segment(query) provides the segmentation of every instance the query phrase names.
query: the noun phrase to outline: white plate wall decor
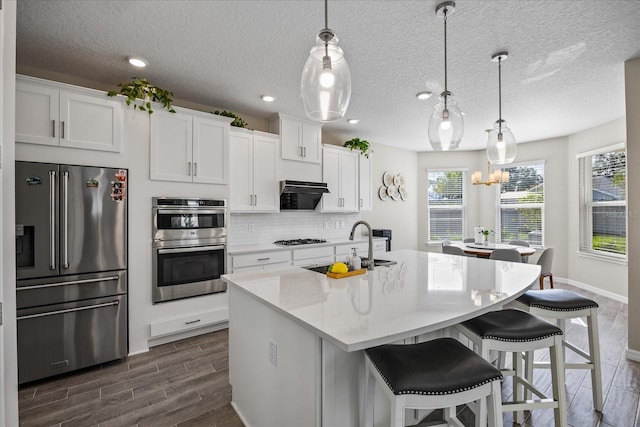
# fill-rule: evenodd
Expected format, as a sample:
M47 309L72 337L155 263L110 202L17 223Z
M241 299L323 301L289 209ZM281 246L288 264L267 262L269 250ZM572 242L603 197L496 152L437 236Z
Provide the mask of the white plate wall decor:
M405 183L406 183L405 177L402 173L394 174L388 171L383 173L382 179L383 185L379 189L378 194L380 199L384 201L389 199L394 200L400 200L404 201L408 199L408 194Z

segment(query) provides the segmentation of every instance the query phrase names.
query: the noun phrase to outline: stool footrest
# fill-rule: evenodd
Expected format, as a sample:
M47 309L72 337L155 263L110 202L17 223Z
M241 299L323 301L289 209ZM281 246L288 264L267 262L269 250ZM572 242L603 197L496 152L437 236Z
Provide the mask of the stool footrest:
M545 394L534 386L531 382L522 377L514 377L514 382L516 382L520 384L525 387L525 388L543 400L547 398L547 395Z
M578 362L575 363L564 363L565 369L594 369L594 363ZM532 366L539 369L543 368L546 369L550 369L550 363L546 362L537 362Z
M558 403L552 399L543 399L538 401L534 400L530 400L511 402L503 402L502 407L502 412L511 412L527 410L536 409L545 409L556 408L558 407Z

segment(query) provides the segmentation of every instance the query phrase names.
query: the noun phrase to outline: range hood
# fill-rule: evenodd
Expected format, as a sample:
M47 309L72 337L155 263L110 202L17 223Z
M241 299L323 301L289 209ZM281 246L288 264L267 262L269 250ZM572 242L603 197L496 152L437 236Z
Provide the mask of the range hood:
M310 211L315 210L324 193L329 193L328 187L326 183L309 182L301 181L283 180L280 184L281 191L280 198L280 210L305 210Z

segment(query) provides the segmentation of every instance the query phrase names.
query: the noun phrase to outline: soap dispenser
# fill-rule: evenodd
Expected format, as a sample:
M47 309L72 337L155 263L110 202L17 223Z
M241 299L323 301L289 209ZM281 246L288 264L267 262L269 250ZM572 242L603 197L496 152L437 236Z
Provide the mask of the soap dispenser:
M351 259L351 264L350 266L351 270L356 271L354 270L359 270L362 268L361 263L361 259L357 253L357 249L356 248L352 248L352 252L350 257Z

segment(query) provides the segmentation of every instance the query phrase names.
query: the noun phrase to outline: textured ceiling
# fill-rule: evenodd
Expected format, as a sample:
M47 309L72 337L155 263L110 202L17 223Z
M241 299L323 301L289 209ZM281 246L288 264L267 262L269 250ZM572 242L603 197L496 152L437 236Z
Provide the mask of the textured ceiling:
M17 20L17 65L60 73L115 86L139 73L159 86L174 91L175 98L265 118L276 112L305 117L299 90L300 77L307 55L324 23L324 2L319 0L295 1L119 1L19 0ZM460 149L471 150L485 148L485 131L498 117L497 65L490 60L493 53L506 49L510 57L503 65L503 114L519 143L567 135L624 115L624 61L640 55L640 1L616 1L456 0L456 11L448 20L449 86L465 115L465 132ZM438 94L443 90L443 24L434 12L437 1L377 1L331 0L329 4L329 27L336 32L352 72L352 98L345 118L356 117L362 121L354 127L343 120L325 124L324 131L344 140L357 136L373 142L419 151L430 151L427 135L427 123ZM151 65L142 73L123 61L128 55L142 55ZM427 101L416 100L416 92L429 89L435 95ZM266 92L278 98L270 105L258 98Z

